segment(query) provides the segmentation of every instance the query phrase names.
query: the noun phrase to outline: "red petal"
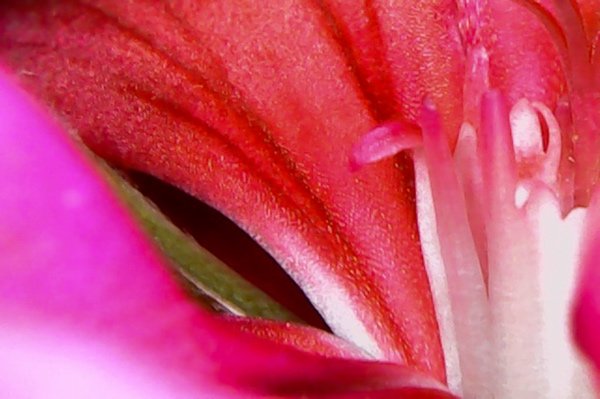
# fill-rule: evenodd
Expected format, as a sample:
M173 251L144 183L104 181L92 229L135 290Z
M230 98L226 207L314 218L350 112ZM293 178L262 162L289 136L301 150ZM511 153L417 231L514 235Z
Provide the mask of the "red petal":
M552 108L564 90L565 82L557 51L548 32L541 22L527 9L519 5L513 0L492 0L487 2L483 16L485 27L484 43L490 54L490 79L491 87L500 89L508 96L509 104L513 104L522 98L526 98L532 101L539 101Z
M462 119L463 57L456 24L459 18L455 2L446 0L419 2L403 0L387 1L358 0L354 1L326 0L323 7L330 12L341 42L350 56L361 86L377 111L376 115L382 119L403 119L416 124L423 99L426 95L437 104L443 105L440 109L448 132L452 138L456 137Z
M425 377L392 365L322 358L244 335L200 309L185 294L151 247L84 157L4 78L0 75L0 119L2 123L0 138L0 233L0 343L4 350L0 362L0 388L3 397L32 397L122 397L128 395L147 397L222 397L259 395L364 396L366 389L373 389L375 397L393 397L406 393L419 397L450 397Z
M244 317L229 317L225 320L230 324L232 329L238 329L271 341L284 344L307 352L321 355L327 357L364 359L370 359L370 356L352 344L324 331L311 327L263 319L252 319Z
M302 287L335 332L380 357L413 365L444 379L443 362L428 281L422 264L415 218L411 167L396 168L390 159L356 176L349 173L347 163L353 142L376 123L321 10L305 2L279 2L268 4L246 1L173 2L163 8L148 0L135 2L103 1L88 7L55 1L33 9L13 5L1 15L4 56L78 131L95 150L125 166L149 172L191 192L228 215L265 246Z
M593 39L600 31L600 0L576 0L580 8L580 12L588 38L589 39Z

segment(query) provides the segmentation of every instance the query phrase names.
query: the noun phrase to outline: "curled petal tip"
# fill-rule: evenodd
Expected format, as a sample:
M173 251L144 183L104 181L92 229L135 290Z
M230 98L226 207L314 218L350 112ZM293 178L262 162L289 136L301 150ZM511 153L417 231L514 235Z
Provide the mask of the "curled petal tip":
M421 140L418 130L412 126L398 122L387 122L376 127L364 135L353 147L351 151L349 166L351 171L354 172L366 165L372 163L391 157L404 150L413 148L419 145Z

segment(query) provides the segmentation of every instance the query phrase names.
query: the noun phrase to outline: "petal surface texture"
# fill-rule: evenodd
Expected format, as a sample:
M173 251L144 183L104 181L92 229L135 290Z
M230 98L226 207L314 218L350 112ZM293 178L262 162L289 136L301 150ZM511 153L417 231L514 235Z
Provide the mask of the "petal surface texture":
M330 358L299 351L245 334L240 329L260 334L261 325L241 327L232 320L223 320L202 310L179 285L172 272L144 237L88 160L67 137L52 123L1 72L0 79L0 208L0 345L0 396L17 398L100 397L143 397L147 398L327 396L364 397L366 391L373 392L373 397L389 397L442 398L451 396L440 390L440 384L413 371L393 365L341 359L349 353L351 346L341 347L334 339L311 333L306 329L287 328L309 351L327 354ZM271 339L278 342L277 333L287 327L275 326Z
M28 5L2 5L2 55L28 86L56 110L96 152L119 165L152 174L179 187L212 205L241 226L274 256L301 287L335 333L352 342L376 358L412 365L445 381L444 363L432 299L418 240L411 164L404 159L385 160L360 174L351 174L347 159L358 136L376 126L379 115L353 68L353 55L344 50L332 22L343 23L333 2L326 10L309 1L286 0L265 4L252 1L169 1L159 6L153 1L106 1L86 2L43 1ZM376 4L385 42L395 39L383 61L394 65L395 89L413 78L406 73L418 61L401 56L410 38L443 39L450 47L440 47L432 54L425 44L412 52L428 66L418 76L437 71L425 86L390 94L396 107L388 112L412 119L424 92L432 92L446 107L441 109L444 125L457 126L457 107L452 101L461 86L445 80L460 75L460 58L445 56L453 42L444 32L446 21L437 19L439 12L451 15L450 2L433 2L425 20L417 27L397 25L394 18L407 10L417 16L417 5L400 1ZM447 65L448 72L433 68L439 64ZM371 65L360 66L368 76Z

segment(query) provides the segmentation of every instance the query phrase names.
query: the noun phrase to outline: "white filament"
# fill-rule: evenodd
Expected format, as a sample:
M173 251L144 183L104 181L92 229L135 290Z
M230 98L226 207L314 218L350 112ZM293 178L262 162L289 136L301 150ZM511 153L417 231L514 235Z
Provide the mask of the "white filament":
M483 228L480 220L469 220L471 232L464 239L483 236L485 243L476 243L485 253L479 257L489 262L488 296L483 300L491 315L491 334L488 342L460 342L461 335L456 333L457 324L468 310L466 304L449 300L448 264L442 255L444 251L461 250L462 246L443 249L444 241L435 236L440 232L452 230L458 226L438 226L445 221L436 214L436 207L444 206L448 198L436 198L431 186L430 171L423 161L419 151L415 151L415 171L417 183L417 208L423 255L433 293L447 369L448 383L453 392L468 399L490 398L503 399L522 398L575 399L596 397L590 381L590 371L575 350L569 331L568 314L577 270L582 224L586 211L578 208L563 218L557 196L556 176L560 159L560 130L550 110L542 104L522 100L511 110L510 118L517 166L528 161L531 173L515 186L512 201L504 203L485 218ZM461 348L491 345L493 349L483 368L493 364L494 371L485 389L475 392L463 388L474 365L465 363L460 354ZM461 154L454 162L468 207L481 204L480 198L471 198L479 192L466 187L477 175L464 175L474 171L464 165L465 154ZM549 145L544 149L538 112L548 126ZM478 151L477 146L462 146L459 138L457 148ZM481 212L472 212L468 209L469 218L480 218ZM476 160L482 154L472 154ZM497 187L501 192L507 188Z

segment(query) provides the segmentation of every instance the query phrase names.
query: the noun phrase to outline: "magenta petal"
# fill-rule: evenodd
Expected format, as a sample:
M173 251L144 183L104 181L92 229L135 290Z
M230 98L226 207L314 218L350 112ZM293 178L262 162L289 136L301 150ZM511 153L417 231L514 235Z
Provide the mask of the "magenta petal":
M202 311L181 289L171 273L85 158L4 76L0 74L0 287L0 348L0 397L161 397L236 396L350 394L372 389L377 397L392 397L404 391L413 397L449 397L435 383L408 370L393 365L323 358L257 339Z
M591 361L599 372L600 370L600 256L600 192L596 191L588 210L582 250L581 268L578 288L572 312L573 334L576 342L580 349Z

